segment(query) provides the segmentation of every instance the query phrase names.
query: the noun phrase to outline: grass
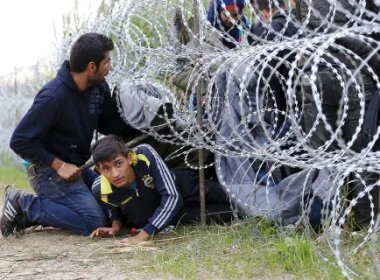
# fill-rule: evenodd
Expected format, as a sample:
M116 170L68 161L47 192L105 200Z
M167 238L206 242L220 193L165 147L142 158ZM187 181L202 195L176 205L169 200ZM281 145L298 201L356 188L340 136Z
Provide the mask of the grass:
M176 231L176 237L159 239L159 235L154 243L159 250L146 252L142 250L137 252L131 253L126 257L129 270L156 275L161 278L202 279L345 279L337 265L326 242L306 237L301 233L293 230L285 232L265 221L254 219L249 219L225 226L215 225L203 227L199 226L181 226ZM350 268L358 273L358 277L353 276L353 279L375 279L368 246L346 260ZM356 242L348 237L347 242L351 245ZM321 253L325 258L321 258Z
M8 184L16 186L18 188L27 189L25 190L30 190L30 186L28 181L27 176L24 170L20 168L20 169L13 166L8 166L0 165L0 184L3 185L8 185Z
M141 278L144 274L149 278L171 279L175 278L186 279L345 279L337 265L329 247L324 239L319 240L315 237L308 237L300 230L279 228L264 220L254 219L234 222L230 225L190 226L179 226L173 234L160 234L153 239L152 250L138 249L126 252L123 256L126 264L126 271L130 272L132 277ZM345 263L358 275L351 275L353 279L376 279L373 268L370 251L370 243L363 248L344 258ZM0 185L14 184L18 187L29 188L29 184L25 173L16 168L0 166ZM364 232L356 235L345 233L342 239L342 254L347 252L362 241Z

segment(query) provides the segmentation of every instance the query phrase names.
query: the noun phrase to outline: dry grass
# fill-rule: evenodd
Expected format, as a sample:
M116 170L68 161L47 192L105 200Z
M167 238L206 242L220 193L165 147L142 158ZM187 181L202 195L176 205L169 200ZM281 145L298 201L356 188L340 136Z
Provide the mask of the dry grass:
M17 168L13 166L8 166L0 165L0 185L4 184L8 184L16 186L23 189L30 190L30 186L25 171L21 168Z

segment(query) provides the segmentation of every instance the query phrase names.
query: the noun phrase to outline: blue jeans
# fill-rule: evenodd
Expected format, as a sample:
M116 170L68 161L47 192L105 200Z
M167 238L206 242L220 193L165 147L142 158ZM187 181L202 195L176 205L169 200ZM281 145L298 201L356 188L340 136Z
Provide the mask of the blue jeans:
M106 220L103 212L88 187L95 177L91 170L82 171L82 177L72 182L66 181L60 178L54 169L47 167L42 167L31 165L27 171L29 180L33 189L37 195L26 194L20 197L20 203L21 207L31 223L60 228L69 230L82 235L88 235L97 228L104 226Z

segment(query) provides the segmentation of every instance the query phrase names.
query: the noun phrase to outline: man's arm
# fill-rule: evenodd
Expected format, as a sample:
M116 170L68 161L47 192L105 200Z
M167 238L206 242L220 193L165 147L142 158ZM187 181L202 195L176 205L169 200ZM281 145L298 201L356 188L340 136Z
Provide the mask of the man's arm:
M253 46L253 45L257 45L261 43L260 40L262 38L265 36L268 30L264 27L262 21L258 20L254 25L252 25L249 33L247 39L248 39L248 43Z
M76 180L80 175L80 169L75 165L64 162L48 151L43 146L42 140L58 120L61 113L60 108L60 104L53 92L48 89L44 89L36 97L31 107L19 123L12 135L10 143L10 147L22 158L30 162L50 166L56 171L60 177L66 180Z
M27 161L37 164L42 164L51 166L55 157L55 156L46 150L43 146L42 141L50 129L58 120L60 113L60 108L59 103L55 96L47 88L37 95L31 107L17 126L11 138L10 145L14 152Z
M66 180L71 181L76 180L81 174L80 168L73 164L67 163L57 158L54 158L53 163L52 161L51 167L57 172L60 177Z

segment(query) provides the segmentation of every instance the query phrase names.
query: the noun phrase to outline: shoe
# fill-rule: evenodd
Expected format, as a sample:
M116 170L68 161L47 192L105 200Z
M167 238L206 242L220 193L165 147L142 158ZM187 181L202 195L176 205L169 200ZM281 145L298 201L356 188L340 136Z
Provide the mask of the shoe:
M35 226L39 225L38 224L30 222L28 218L27 218L25 214L22 219L18 222L16 223L15 227L14 232L20 232L29 227Z
M5 197L4 204L0 221L0 228L1 234L5 237L13 233L15 229L20 230L21 225L24 224L24 216L20 205L18 201L20 197L21 193L18 189L14 189L10 186L7 186L5 190Z

